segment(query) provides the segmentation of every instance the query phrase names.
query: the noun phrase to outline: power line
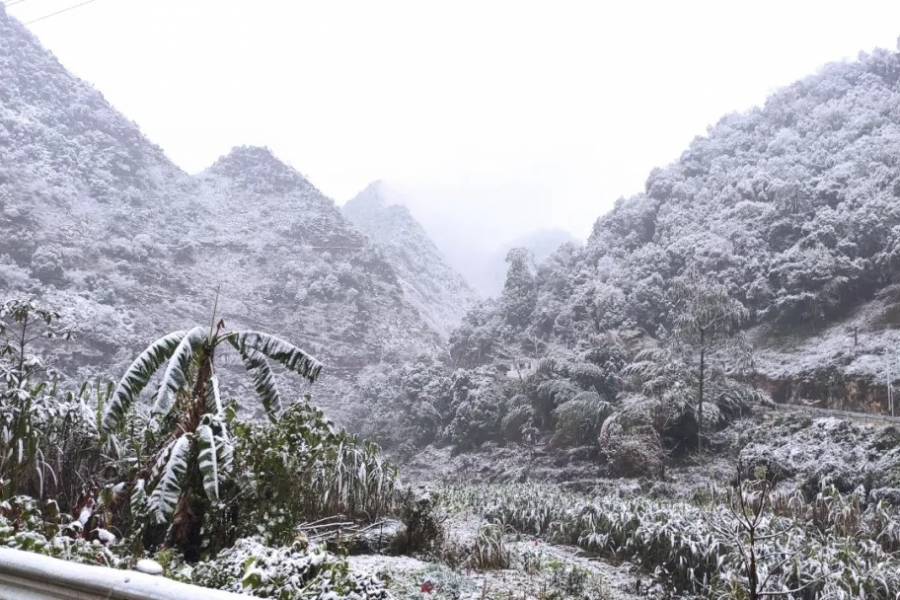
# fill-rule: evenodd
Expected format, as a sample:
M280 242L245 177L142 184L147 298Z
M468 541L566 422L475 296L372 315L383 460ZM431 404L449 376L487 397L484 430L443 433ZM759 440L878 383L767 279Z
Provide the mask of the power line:
M53 17L76 9L91 3L96 0L87 0L81 3L58 11L38 18L24 23L24 25L30 25ZM18 2L23 2L26 0L15 0Z
M21 3L26 1L28 0L12 0L12 1L4 3L4 6L7 7L13 6Z

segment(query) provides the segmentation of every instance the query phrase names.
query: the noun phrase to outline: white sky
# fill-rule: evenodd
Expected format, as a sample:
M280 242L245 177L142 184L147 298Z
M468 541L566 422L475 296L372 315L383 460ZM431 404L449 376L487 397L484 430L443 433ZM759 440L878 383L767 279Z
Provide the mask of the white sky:
M900 2L894 0L545 1L199 0L99 0L29 27L70 70L92 83L186 171L200 171L236 144L267 145L340 204L375 179L386 179L418 199L413 211L430 227L466 225L474 245L500 242L539 227L563 227L581 238L618 197L640 191L650 170L674 160L693 138L726 113L760 104L774 90L818 69L820 65L881 46L894 49L900 29ZM7 9L25 22L84 0L28 0Z

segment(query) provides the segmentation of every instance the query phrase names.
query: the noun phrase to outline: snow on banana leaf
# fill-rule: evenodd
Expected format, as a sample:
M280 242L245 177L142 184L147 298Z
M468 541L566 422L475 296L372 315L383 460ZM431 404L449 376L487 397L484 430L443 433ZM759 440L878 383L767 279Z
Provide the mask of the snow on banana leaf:
M222 417L224 414L224 407L221 400L218 378L216 375L211 375L209 385L205 386L204 390L205 396L205 409L207 413Z
M136 480L134 483L130 499L130 505L132 516L142 515L147 501L146 486L146 480L142 478Z
M206 424L202 424L197 430L197 437L199 449L199 466L203 481L203 486L209 500L215 502L219 501L219 488L220 468L216 437L211 427Z
M149 498L149 504L151 511L159 524L166 523L173 514L181 493L181 481L187 471L189 454L191 449L192 435L182 435L171 446L171 451L159 481Z
M184 336L169 358L167 367L160 383L152 409L152 415L167 415L175 403L177 393L183 389L188 382L190 366L198 347L206 341L206 334L204 329L200 327L195 327Z
M240 347L235 345L241 356L245 367L253 379L254 387L270 420L276 419L282 410L282 403L271 368L265 356L251 347Z
M259 351L270 359L313 382L317 379L322 368L322 364L316 359L297 347L277 337L258 332L239 332L229 335L228 340L242 354L249 348Z
M127 413L136 399L146 386L155 372L174 352L188 332L184 331L177 331L160 338L141 353L128 369L116 388L105 409L101 425L104 431L109 432L113 431L122 424Z

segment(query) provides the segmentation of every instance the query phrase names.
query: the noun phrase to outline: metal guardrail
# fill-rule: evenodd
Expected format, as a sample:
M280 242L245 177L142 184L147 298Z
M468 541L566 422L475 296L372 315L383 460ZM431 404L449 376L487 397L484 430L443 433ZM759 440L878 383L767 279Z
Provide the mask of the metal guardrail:
M900 423L900 417L870 413L865 413L837 410L804 405L775 403L774 407L776 410L791 411L800 411L823 416L877 423Z
M22 551L0 548L0 600L233 600L247 600L248 597L218 590L202 588L139 572L120 570L105 567L84 565Z

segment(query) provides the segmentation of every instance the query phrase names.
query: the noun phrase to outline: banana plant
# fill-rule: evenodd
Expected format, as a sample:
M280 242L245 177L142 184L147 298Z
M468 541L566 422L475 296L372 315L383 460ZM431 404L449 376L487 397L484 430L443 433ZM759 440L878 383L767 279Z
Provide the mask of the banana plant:
M231 475L233 446L227 430L228 419L221 398L215 367L215 358L220 348L230 348L238 354L251 377L266 414L274 422L281 415L282 403L270 362L275 362L313 383L318 377L323 365L301 349L272 335L254 331L225 332L224 322L219 321L218 326L173 332L155 341L138 356L126 372L103 408L101 428L108 436L122 429L137 400L148 386L156 373L162 371L162 376L150 399L150 421L158 441L131 484L131 515L148 517L152 526L169 525L170 539L183 543L197 531L198 504L209 506L219 502L222 482ZM202 483L202 495L193 483L197 472Z

